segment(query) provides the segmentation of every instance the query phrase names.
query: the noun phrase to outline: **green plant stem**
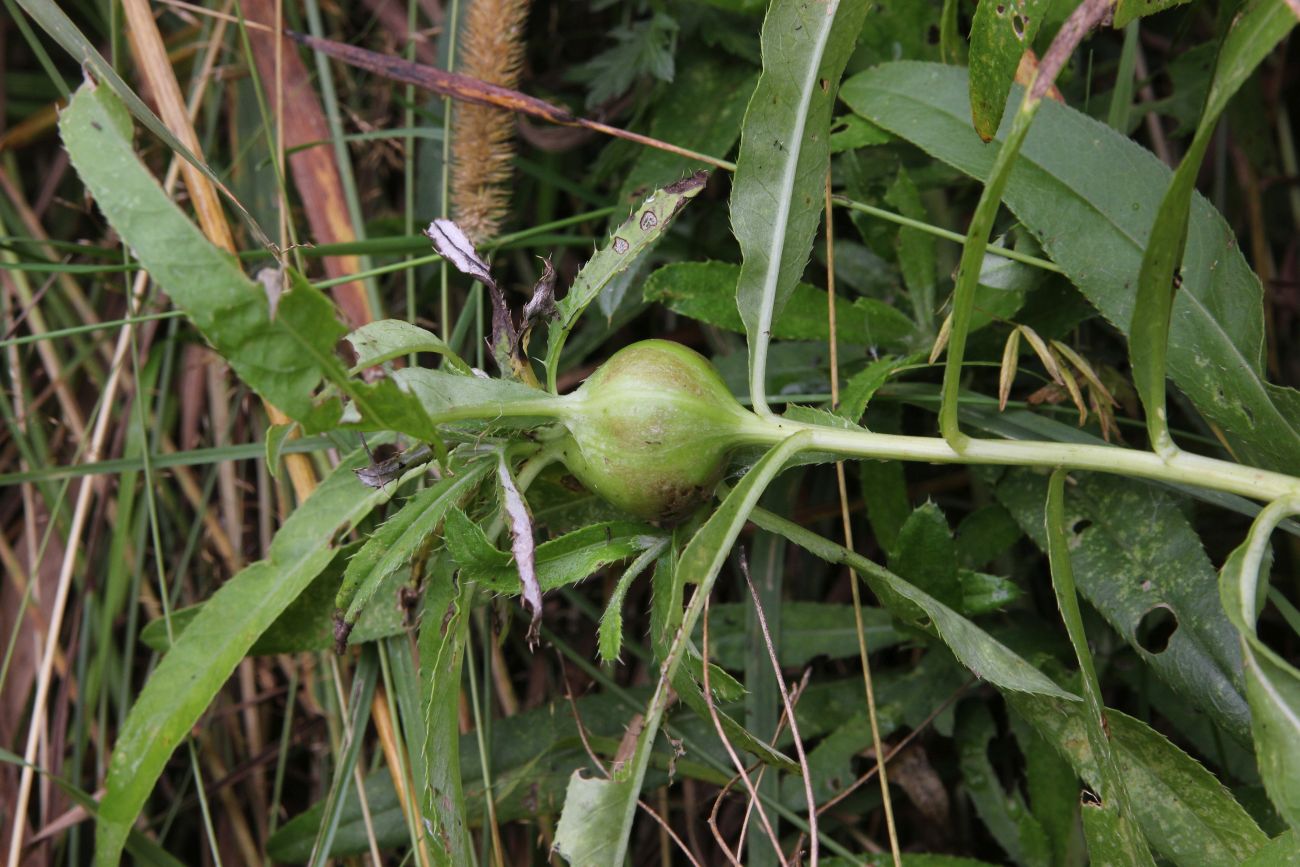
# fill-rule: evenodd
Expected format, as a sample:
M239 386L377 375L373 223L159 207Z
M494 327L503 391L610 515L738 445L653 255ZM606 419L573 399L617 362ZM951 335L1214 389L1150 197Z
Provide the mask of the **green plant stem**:
M844 457L948 463L1027 466L1105 472L1158 481L1190 485L1236 494L1254 500L1272 501L1284 497L1300 497L1300 478L1185 452L1164 458L1155 453L1110 446L1023 440L968 439L960 452L942 438L898 435L839 429L781 419L766 421L755 416L743 432L745 440L755 443L777 444L799 430L812 431L804 451L829 453Z
M1028 94L1014 117L1010 131L999 149L967 234L960 261L954 295L950 337L948 345L939 421L942 436L956 449L964 452L969 439L960 430L958 418L958 403L966 339L970 328L979 276L993 224L1000 207L1003 192L1039 104L1039 100Z
M855 200L843 195L832 195L832 201L837 205L875 217L897 225L922 231L935 237L957 243L964 243L966 236L960 233L867 204ZM988 244L985 251L991 254L1054 273L1064 273L1060 266L1049 260L995 244Z

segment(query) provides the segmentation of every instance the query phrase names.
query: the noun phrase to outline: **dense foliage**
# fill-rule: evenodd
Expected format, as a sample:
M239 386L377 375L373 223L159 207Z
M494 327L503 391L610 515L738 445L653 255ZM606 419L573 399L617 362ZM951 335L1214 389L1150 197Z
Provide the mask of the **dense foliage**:
M1296 0L584 0L419 0L326 6L243 0L217 12L173 3L6 0L0 144L0 285L4 299L4 583L0 590L0 841L9 863L286 863L543 864L1279 865L1300 862L1300 636L1294 538L1300 534L1300 357L1294 350L1300 196L1292 125Z

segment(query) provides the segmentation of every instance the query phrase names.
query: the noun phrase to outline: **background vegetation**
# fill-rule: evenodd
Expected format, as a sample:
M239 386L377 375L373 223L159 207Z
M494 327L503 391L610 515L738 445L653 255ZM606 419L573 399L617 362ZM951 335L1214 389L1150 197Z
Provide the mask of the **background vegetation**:
M1285 497L1240 549L1261 507L1300 465L1297 237L1293 2L841 0L832 27L818 4L740 0L370 0L356 4L6 1L0 21L0 294L3 298L0 464L0 853L15 864L113 862L122 846L137 863L563 863L633 863L796 863L1295 864L1300 808L1296 529ZM563 464L540 461L538 424L440 428L463 462L442 479L392 462L393 440L339 422L344 396L374 429L431 441L447 406L528 400L539 381L567 394L619 348L647 336L675 340L707 355L733 394L749 400L754 372L783 418L858 433L969 436L1203 454L1233 467L1051 475L1052 459L957 462L809 459L775 477L792 452L738 451L713 508L682 521L635 521L584 490ZM526 489L544 598L536 644L496 486ZM494 283L517 316L553 268L560 316L512 353L494 338ZM423 227L451 216L491 262L491 280L472 280L434 254ZM490 387L463 376L414 410L393 384L418 365L501 374ZM695 581L711 599L678 672L659 678ZM1060 71L1030 129L1021 104L1039 61ZM704 168L677 206L647 225L645 197ZM658 739L637 737L668 682L678 695ZM1255 605L1238 597L1263 558L1273 570ZM1072 39L1064 24L1077 7L1107 13ZM372 327L333 356L347 331L390 318L426 328ZM274 26L318 38L312 46L275 38ZM456 68L469 79L445 82L427 69ZM465 459L496 443L500 462ZM772 194L788 169L794 193Z

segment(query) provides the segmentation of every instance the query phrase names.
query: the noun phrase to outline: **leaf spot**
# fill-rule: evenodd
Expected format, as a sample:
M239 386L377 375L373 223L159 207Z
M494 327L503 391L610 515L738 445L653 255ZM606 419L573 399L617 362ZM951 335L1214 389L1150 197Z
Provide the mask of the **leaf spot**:
M616 236L613 240L613 248L616 253L623 254L629 250L630 246L629 242L621 237Z
M649 231L658 225L658 219L656 214L651 210L646 210L641 216L639 223L640 228L644 231Z

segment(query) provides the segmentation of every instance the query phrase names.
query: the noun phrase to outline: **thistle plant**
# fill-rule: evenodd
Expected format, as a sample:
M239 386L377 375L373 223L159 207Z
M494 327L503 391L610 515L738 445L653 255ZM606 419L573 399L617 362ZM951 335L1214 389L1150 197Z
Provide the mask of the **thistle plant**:
M623 604L635 582L651 575L651 667L643 707L602 777L590 766L567 775L553 846L571 865L626 864L648 777L702 751L667 731L675 703L707 720L736 763L766 830L773 816L800 830L813 863L826 851L858 863L845 838L818 828L817 782L801 741L775 741L748 729L729 706L743 691L709 654L706 607L747 524L852 572L873 594L898 641L943 648L967 673L1004 697L1024 735L1048 742L1082 800L1081 829L1095 863L1241 863L1274 845L1286 864L1300 820L1300 670L1257 635L1272 532L1300 511L1300 402L1261 371L1260 287L1219 215L1192 188L1212 132L1229 99L1297 21L1283 0L1248 3L1226 30L1192 147L1172 174L1121 134L1049 97L1058 74L1083 37L1124 3L1080 2L1023 86L1013 85L1006 58L1020 59L1044 3L980 4L971 40L992 59L967 74L952 66L901 60L841 78L869 14L866 3L775 1L762 25L763 71L748 102L729 195L741 263L673 263L645 281L644 294L746 335L746 391L739 396L705 355L667 338L632 341L564 384L570 338L601 294L636 270L710 184L701 170L651 191L609 234L566 286L547 260L526 304L512 303L486 254L454 220L433 220L427 232L434 253L488 292L492 325L485 371L429 330L404 320L381 320L348 332L323 294L287 263L276 274L286 288L273 298L181 213L134 154L131 118L109 79L93 69L60 118L60 131L79 178L136 258L247 385L291 420L267 437L272 468L292 435L330 432L356 446L283 524L267 558L245 569L198 608L175 613L157 643L168 648L119 732L97 817L96 862L115 864L162 768L242 659L327 575L333 594L309 613L342 655L373 640L390 599L407 600L403 626L419 636L420 727L412 742L408 820L422 863L469 864L476 854L462 772L457 711L469 622L495 597L516 597L530 648L548 641L548 599L604 568L619 568L598 632L600 662L614 667L624 649ZM801 314L837 294L800 283L827 212L879 215L879 208L833 193L831 122L839 99L868 135L907 141L982 182L941 327L933 303L918 303L915 320L882 304L845 305L844 320L900 334L901 352L867 359L841 387L833 361L832 397L785 401L771 387L781 341L802 336ZM1095 606L1177 696L1249 748L1282 837L1274 841L1206 769L1143 722L1107 707L1078 595L1103 596L1078 561L1108 556L1091 544L1078 502L1105 489L1113 503L1188 496L1253 518L1249 533L1219 573L1220 608L1182 608L1189 621L1166 656L1140 647L1138 602L1121 595ZM1006 641L976 618L1000 608L1004 582L958 563L946 520L932 506L876 528L889 568L759 505L765 493L793 467L848 462L868 473L888 462L964 465L982 474L1044 549L1069 651L1055 657ZM1068 343L1012 321L996 398L968 388L973 339L999 316L981 308L987 270L1024 260L1065 280L1126 339L1150 449L1110 442L1115 399L1096 366ZM1054 389L1107 437L1006 409L1025 341ZM932 436L896 433L875 402L933 350L945 359L939 388L900 394L936 416ZM553 475L584 490L597 517L552 534L538 518L534 488ZM1172 380L1224 445L1209 455L1180 446L1169 422L1165 380ZM801 780L802 813L752 782L738 752ZM346 781L332 785L312 848L316 862L329 852ZM1128 189L1087 187L1097 162L1134 165ZM879 726L860 609L854 628L868 682L859 724ZM1005 203L1031 240L1011 248L990 242ZM1085 140L1104 154L1076 169L1062 148ZM1131 192L1146 210L1140 227L1118 202ZM878 736L875 760L886 806L891 803ZM937 550L948 564L915 563ZM1201 626L1217 643L1185 635ZM960 716L962 731L986 724Z

